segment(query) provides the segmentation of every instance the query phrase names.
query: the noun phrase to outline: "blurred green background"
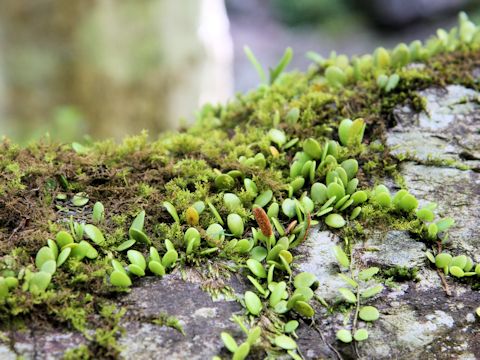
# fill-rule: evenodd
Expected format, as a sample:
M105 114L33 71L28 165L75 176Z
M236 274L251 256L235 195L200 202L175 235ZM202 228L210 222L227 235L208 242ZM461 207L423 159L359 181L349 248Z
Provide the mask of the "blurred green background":
M348 55L370 52L379 45L390 47L401 41L424 40L440 27L447 28L454 25L458 11L466 10L474 21L478 21L479 10L478 2L465 0L235 0L1 0L0 5L0 133L23 143L49 134L52 138L64 141L78 141L111 137L116 139L148 129L152 138L162 131L179 129L191 123L199 106L206 102L225 102L237 91L245 91L254 88L258 82L255 72L242 52L247 43L264 65L275 64L287 46L293 47L295 55L289 69L305 70L310 62L303 56L309 49L326 56L333 50Z

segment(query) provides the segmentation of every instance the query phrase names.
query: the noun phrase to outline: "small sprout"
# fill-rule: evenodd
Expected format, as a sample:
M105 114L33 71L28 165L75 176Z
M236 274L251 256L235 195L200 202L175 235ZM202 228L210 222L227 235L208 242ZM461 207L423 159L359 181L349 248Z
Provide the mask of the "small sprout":
M261 335L262 331L260 327L258 326L257 326L249 330L247 337L247 341L250 345L254 345L257 342Z
M192 227L188 229L187 230L184 235L184 240L186 245L187 251L186 250L187 255L190 254L196 249L200 246L201 241L201 237L199 231L195 228Z
M431 252L430 251L426 251L425 254L428 259L431 263L435 263L435 258Z
M227 224L230 231L235 237L241 237L244 231L244 227L243 220L238 214L233 213L228 215L227 220Z
M356 281L349 277L343 274L339 273L338 276L348 284L353 287L355 288L358 287L358 283Z
M374 52L373 57L374 65L376 68L383 69L387 68L390 66L391 60L389 52L384 48L382 47L378 47Z
M271 190L267 190L258 195L254 202L255 205L257 205L262 208L266 206L271 200L273 196L273 192Z
M190 207L186 209L185 214L186 221L188 225L193 226L198 225L199 221L199 215L197 210L193 207Z
M75 194L73 198L72 199L72 204L77 207L81 207L86 205L89 201L89 199L88 195L84 192L80 192L80 193Z
M350 262L347 255L346 254L341 247L337 245L337 246L334 247L334 254L339 264L344 267L347 268L350 266Z
M342 216L338 214L330 214L325 218L325 222L329 227L336 228L340 228L344 226L345 226L346 222Z
M362 142L365 128L365 124L363 119L359 118L354 121L347 119L342 120L339 126L338 131L340 142L345 146L349 146L358 145Z
M126 272L122 264L118 261L114 259L112 259L111 263L114 270L121 272L126 274Z
M349 218L350 220L354 220L355 219L360 215L362 208L360 207L356 207L352 212Z
M368 339L368 333L367 329L361 328L363 329L358 329L354 334L354 336L353 336L356 341L364 341Z
M121 243L116 249L118 251L123 251L133 246L136 242L137 241L133 239L129 239ZM134 231L136 231L135 229Z
M428 227L427 231L428 233L428 237L431 239L435 239L437 236L438 232L438 228L436 224L435 223L431 223Z
M132 283L130 278L125 272L117 271L119 270L115 270L111 273L110 278L110 283L115 286L122 287L128 287L132 285Z
M359 318L365 321L369 322L374 321L378 319L380 315L378 311L375 307L371 306L365 306L360 309L359 314Z
M285 335L278 335L280 336L276 336L274 340L275 345L283 349L288 350L292 350L297 348L297 345L295 341L291 338Z
M90 224L86 224L84 228L85 234L87 238L91 239L94 243L100 246L104 245L105 243L105 239L101 230L94 225Z
M260 300L256 294L251 291L247 291L245 294L245 304L247 309L250 313L254 315L258 315L261 311L263 307L263 306Z
M341 329L337 331L336 336L337 339L345 343L349 343L353 341L352 337L351 332L345 329Z
M94 223L94 224L98 224L104 221L104 212L105 214L104 205L100 202L96 202L93 208L92 219Z
M419 219L425 222L430 222L434 220L434 214L430 209L426 208L422 208L422 209L417 210L416 215Z
M172 217L176 223L180 223L180 220L176 210L174 206L169 202L165 201L164 203L163 201L163 205L167 211ZM143 225L142 224L142 229L138 229L141 230L143 229Z
M345 288L341 288L338 290L345 300L350 303L356 303L357 301L356 295L351 291L348 289Z
M251 244L249 240L247 239L242 239L237 242L233 250L239 253L247 253L251 248Z

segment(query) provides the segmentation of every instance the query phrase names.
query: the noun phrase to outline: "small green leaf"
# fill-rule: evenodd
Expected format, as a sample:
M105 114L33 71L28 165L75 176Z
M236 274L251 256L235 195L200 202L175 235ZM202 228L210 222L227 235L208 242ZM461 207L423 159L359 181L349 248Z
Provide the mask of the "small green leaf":
M248 259L246 263L251 272L258 278L266 278L267 276L266 270L260 262L254 259Z
M29 281L29 289L31 293L37 294L45 291L50 283L51 279L51 274L47 272L41 271L40 272L34 273L33 273Z
M379 284L378 285L371 287L367 289L363 290L361 294L362 298L367 298L372 297L378 294L383 291L384 288L383 285Z
M237 348L232 357L232 360L244 360L248 355L250 351L250 346L248 342L244 342Z
M121 243L116 249L118 251L123 251L133 246L136 242L134 239L130 239Z
M136 265L138 266L143 270L147 269L146 268L146 261L142 253L136 250L128 250L127 255L128 258L131 263Z
M61 266L67 259L69 257L72 250L73 249L66 247L68 248L63 249L60 253L57 259L57 268Z
M229 333L225 332L221 332L221 338L226 347L229 351L233 353L237 350L238 346L234 339L233 338Z
M127 287L131 286L132 283L130 278L129 277L126 273L115 270L111 273L110 278L110 283L115 286L122 287Z
M81 207L85 205L89 202L89 198L88 196L85 192L82 192L75 194L73 198L72 199L72 204L77 207Z
M337 245L333 248L334 254L339 264L344 267L347 268L350 266L350 262L347 255L346 254L341 247Z
M178 254L176 250L172 249L167 251L162 258L162 264L166 269L173 266L176 262L178 258Z
M180 223L180 220L176 210L174 206L169 202L165 201L164 203L163 201L163 205L167 211L172 217L176 223ZM229 175L224 175L227 176Z
M352 337L351 332L345 329L339 329L336 334L336 338L345 343L349 343L352 342Z
M103 222L104 218L104 207L102 203L100 202L96 202L93 208L92 219L95 224L99 224L99 223Z
M245 304L247 309L250 313L254 315L258 315L261 311L263 307L263 306L260 300L256 294L251 291L247 291L245 294Z
M343 227L346 223L346 222L342 216L338 214L329 214L325 219L325 223L329 226L333 228L339 228Z
M94 225L90 224L86 224L84 229L86 236L90 239L96 244L100 246L104 245L105 243L105 239L100 229Z
M358 276L360 280L366 281L370 279L376 274L378 273L380 269L377 267L370 267L359 272Z
M292 350L297 348L297 345L295 341L291 338L285 335L278 335L280 336L276 336L274 340L275 345L283 349L288 350Z
M55 257L53 252L51 248L46 246L44 246L37 252L35 260L35 264L38 269L41 269L42 265L46 262L50 260L55 260Z
M166 274L165 269L162 264L158 261L153 260L149 262L148 267L151 272L157 275L162 276Z
M375 307L371 306L365 306L360 309L359 314L359 318L365 321L370 321L368 322L374 321L378 319L380 315L378 311Z
M368 333L367 329L362 328L357 330L354 335L354 339L357 341L364 341L368 339Z
M345 300L350 303L356 303L357 301L356 295L351 291L349 289L343 288L338 289L338 290Z
M311 273L307 272L302 272L295 276L294 281L294 287L298 289L299 288L310 288L310 287L318 285L318 281L315 275Z
M66 245L70 244L74 242L73 238L68 232L64 231L59 231L56 236L56 241L59 247L62 248Z

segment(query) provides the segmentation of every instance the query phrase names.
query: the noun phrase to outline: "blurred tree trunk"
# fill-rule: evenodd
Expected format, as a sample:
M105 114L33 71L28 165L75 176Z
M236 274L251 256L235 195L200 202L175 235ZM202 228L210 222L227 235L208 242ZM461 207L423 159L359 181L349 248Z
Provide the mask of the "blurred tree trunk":
M231 93L231 57L229 53L228 23L220 30L227 34L220 74L207 75L208 69L219 65L218 54L213 56L209 43L198 34L203 16L210 15L210 21L221 15L223 0L2 0L0 4L0 51L3 55L3 69L0 74L5 74L5 115L19 125L26 124L40 128L60 106L74 106L86 120L86 129L79 128L97 137L112 136L119 138L128 133L137 133L145 127L153 133L178 127L180 117L191 117L200 100L222 100ZM209 15L204 7L209 4L218 9ZM69 117L66 121L71 126Z

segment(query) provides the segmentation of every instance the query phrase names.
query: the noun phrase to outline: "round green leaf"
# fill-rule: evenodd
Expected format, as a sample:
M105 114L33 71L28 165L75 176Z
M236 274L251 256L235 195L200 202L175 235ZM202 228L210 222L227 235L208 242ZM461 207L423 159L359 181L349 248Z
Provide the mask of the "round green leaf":
M375 307L371 306L365 306L361 308L359 312L359 318L365 321L374 321L378 319L380 315L378 311Z
M342 216L338 214L329 214L325 219L325 223L330 227L335 228L339 228L343 227L346 223L346 222Z
M364 341L368 339L368 333L367 329L362 328L357 330L354 335L354 339L357 341Z
M345 300L350 303L356 303L357 301L356 296L353 292L348 289L344 288L341 288L338 290Z
M35 274L34 272L29 281L29 288L30 292L35 293L37 293L44 292L47 288L50 283L51 279L51 274L47 272L41 271L36 273Z
M74 242L73 238L68 232L64 231L61 231L57 233L56 237L56 241L59 247L62 248L66 245L67 245Z
M336 336L339 340L345 343L349 343L353 341L352 337L351 332L345 329L341 329L337 331Z
M230 231L233 235L237 237L241 237L244 231L244 225L241 216L235 213L233 213L228 215L227 220L227 224Z
M256 197L254 204L259 206L263 208L264 207L270 202L273 197L273 192L270 190L266 190Z
M44 246L38 251L36 255L35 264L38 269L40 269L44 263L50 260L55 260L55 257L53 252L51 248L46 246Z
M346 268L348 268L350 264L348 257L341 247L337 245L333 248L334 254L337 260L340 265Z

